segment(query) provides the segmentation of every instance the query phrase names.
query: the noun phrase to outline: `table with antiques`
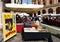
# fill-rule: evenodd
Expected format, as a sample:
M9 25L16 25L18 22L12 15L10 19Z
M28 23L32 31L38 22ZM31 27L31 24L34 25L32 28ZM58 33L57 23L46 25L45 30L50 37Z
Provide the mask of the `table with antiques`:
M44 38L48 40L48 42L52 42L51 32L50 34L50 32L46 32L48 31L44 29L40 30L37 30L35 27L32 27L28 28L23 28L22 33L22 39L25 40L38 40L42 38Z

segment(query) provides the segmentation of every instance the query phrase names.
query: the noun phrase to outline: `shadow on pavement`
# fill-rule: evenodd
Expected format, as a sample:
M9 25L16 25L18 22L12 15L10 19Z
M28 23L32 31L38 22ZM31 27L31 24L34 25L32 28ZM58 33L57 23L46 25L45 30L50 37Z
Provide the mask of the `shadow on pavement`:
M51 34L54 36L60 39L60 34Z

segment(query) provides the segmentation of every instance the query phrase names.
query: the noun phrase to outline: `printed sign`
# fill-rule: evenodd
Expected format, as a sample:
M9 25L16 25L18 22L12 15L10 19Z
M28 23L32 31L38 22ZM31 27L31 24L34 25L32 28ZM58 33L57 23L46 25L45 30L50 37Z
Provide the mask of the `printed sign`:
M16 15L14 14L8 13L4 13L2 14L3 22L3 31L4 41L8 40L9 39L15 35L16 35Z

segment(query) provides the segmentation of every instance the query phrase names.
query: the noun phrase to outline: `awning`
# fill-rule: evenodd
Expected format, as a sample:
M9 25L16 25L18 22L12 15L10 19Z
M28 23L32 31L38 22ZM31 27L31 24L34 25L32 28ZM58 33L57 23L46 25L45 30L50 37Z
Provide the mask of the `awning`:
M15 4L10 3L6 3L8 4L5 4L6 9L16 11L26 12L30 12L37 11L44 7L44 5L32 4L17 4L13 3Z
M7 7L14 8L42 8L43 6L44 5L32 4L13 4L9 3L4 5Z

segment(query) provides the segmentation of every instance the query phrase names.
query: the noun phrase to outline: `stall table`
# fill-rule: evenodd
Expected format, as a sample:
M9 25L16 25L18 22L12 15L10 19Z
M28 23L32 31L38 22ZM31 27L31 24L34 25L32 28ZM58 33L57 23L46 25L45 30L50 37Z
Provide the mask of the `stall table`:
M47 42L52 42L51 33L49 32L40 32L33 29L33 32L31 28L23 28L22 37L23 40L38 40L42 38L45 38L49 41Z

